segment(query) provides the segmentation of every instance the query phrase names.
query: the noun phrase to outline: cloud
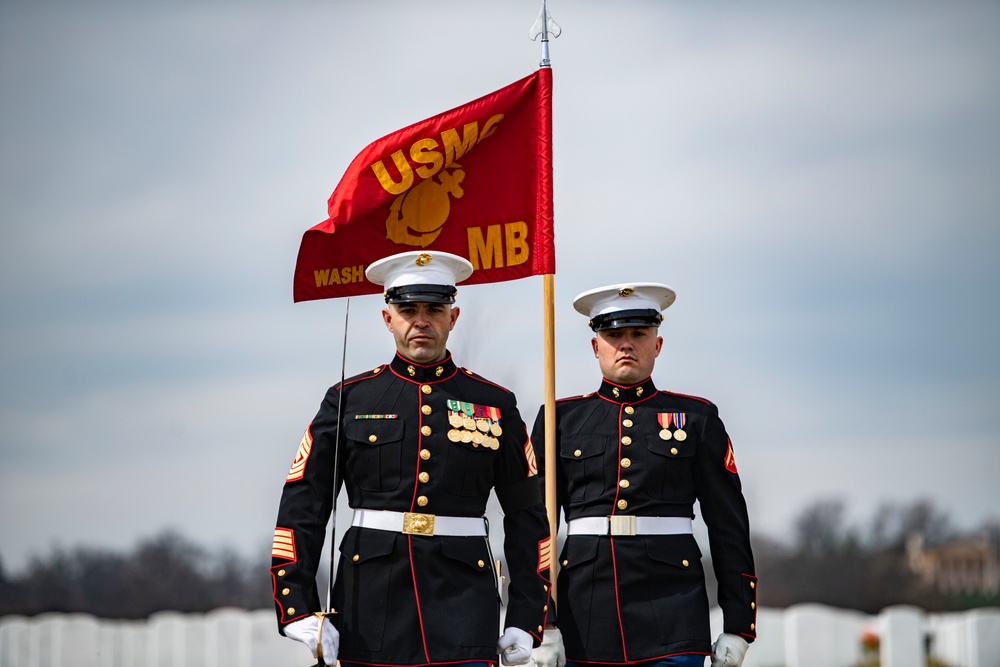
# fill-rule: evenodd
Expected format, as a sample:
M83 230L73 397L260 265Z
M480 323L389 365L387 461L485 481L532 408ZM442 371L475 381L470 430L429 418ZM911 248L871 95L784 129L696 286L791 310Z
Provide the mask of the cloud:
M570 302L582 290L630 279L667 282L680 294L661 330L667 342L654 376L659 387L707 396L718 403L734 440L756 527L780 533L795 510L821 494L849 493L861 513L879 499L932 495L968 525L998 502L984 471L994 468L999 382L1000 190L1000 48L994 38L1000 14L991 4L787 3L682 6L636 1L624 3L580 2L552 8L565 31L553 44L557 272L555 283L557 394L593 391L598 379L585 324ZM370 6L358 3L149 4L3 3L0 7L0 444L0 528L21 539L2 554L10 566L55 540L127 544L170 523L194 538L255 544L272 519L281 476L325 389L339 379L344 301L291 304L291 274L301 233L325 217L327 199L350 160L367 143L396 129L486 93L535 69L540 51L524 37L538 7L441 1ZM463 313L451 342L458 362L515 390L529 424L542 398L541 278L462 288ZM393 352L376 297L352 298L346 373L352 374L385 362Z

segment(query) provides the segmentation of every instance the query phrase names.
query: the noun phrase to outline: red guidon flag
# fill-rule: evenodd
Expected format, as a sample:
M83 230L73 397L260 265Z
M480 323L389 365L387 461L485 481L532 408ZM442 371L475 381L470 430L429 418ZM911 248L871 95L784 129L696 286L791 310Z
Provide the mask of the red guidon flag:
M305 232L299 250L294 278L294 301L302 301L382 292L382 287L366 280L364 272L370 262L401 252L427 248L452 253L469 259L475 270L466 284L489 283L554 272L551 123L551 69L542 67L533 74L474 101L392 133L370 144L354 159L328 201L329 218Z

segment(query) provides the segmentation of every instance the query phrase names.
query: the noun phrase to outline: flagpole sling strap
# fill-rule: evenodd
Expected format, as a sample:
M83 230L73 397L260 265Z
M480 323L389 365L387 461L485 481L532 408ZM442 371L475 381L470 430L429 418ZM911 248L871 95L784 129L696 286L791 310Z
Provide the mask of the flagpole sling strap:
M427 536L459 536L486 537L488 533L485 517L454 517L429 514L381 510L355 509L352 524L357 527Z
M691 519L683 517L657 517L622 515L612 516L584 517L571 520L567 523L568 535L602 535L621 536L693 534L693 524Z

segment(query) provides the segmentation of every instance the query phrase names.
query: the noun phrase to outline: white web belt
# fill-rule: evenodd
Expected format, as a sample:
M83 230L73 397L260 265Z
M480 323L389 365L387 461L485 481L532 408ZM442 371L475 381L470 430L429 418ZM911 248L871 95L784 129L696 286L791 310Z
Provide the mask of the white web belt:
M420 513L402 512L383 510L355 509L352 522L352 526L407 534L449 536L487 536L486 520L482 517L452 517Z
M624 536L647 535L693 534L693 524L691 519L683 517L657 517L622 515L576 518L568 522L568 535L601 535Z

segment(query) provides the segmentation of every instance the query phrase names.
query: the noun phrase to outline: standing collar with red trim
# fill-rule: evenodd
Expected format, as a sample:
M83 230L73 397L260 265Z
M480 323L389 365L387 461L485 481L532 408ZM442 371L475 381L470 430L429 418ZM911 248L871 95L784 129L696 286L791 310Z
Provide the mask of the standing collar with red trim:
M598 395L605 399L613 402L622 404L627 403L636 403L647 399L657 393L651 377L637 384L626 386L615 384L606 379L602 379L602 384L598 391Z
M418 383L430 383L444 380L454 375L457 370L450 353L446 351L445 359L432 364L422 364L411 361L402 356L398 352L389 365L393 373L406 380Z

